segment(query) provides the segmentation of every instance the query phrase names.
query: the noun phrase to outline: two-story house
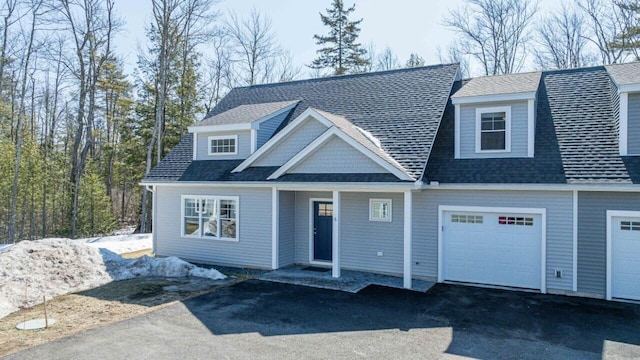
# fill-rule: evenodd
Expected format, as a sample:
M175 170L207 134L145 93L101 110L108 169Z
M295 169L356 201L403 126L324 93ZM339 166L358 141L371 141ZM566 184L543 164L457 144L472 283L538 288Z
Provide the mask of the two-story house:
M640 63L613 66L460 79L457 64L445 65L236 88L229 93L205 119L189 128L189 135L142 181L153 194L154 252L160 256L176 255L196 262L275 269L299 263L330 268L335 278L345 269L402 276L405 288L411 288L413 278L529 289L549 293L640 300L640 160L640 106Z

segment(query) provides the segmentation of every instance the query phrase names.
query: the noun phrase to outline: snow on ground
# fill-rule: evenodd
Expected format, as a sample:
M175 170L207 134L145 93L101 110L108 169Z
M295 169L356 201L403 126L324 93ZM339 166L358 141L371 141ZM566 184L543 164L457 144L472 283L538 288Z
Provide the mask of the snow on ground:
M34 241L22 241L0 253L0 319L23 306L33 306L42 302L43 295L49 299L66 293L87 290L113 281L130 279L138 277L202 277L217 280L227 277L214 269L201 268L175 257L161 258L152 258L145 256L135 259L124 259L119 255L105 248L98 248L82 242L66 239L46 239Z
M81 239L75 241L83 242L91 246L98 248L103 248L119 254L148 249L152 249L152 234L123 234L125 235L106 236Z

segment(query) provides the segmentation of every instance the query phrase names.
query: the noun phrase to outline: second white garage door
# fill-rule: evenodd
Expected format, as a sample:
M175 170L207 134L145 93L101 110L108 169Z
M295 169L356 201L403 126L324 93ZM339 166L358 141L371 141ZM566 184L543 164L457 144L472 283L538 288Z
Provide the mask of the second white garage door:
M441 280L454 281L535 289L542 289L542 265L541 256L543 239L542 234L542 214L506 212L471 212L446 210L441 212L442 229Z

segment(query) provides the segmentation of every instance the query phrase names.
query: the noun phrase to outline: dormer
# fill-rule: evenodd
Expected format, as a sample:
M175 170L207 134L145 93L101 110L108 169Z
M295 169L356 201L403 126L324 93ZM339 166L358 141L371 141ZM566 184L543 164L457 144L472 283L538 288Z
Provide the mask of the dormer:
M619 102L618 126L619 134L619 155L626 156L640 155L640 62L612 65L607 66L606 68L617 89L617 95Z
M488 76L476 78L463 82L463 86L451 96L455 109L455 159L533 157L535 146L535 120L536 98L542 72L529 73Z
M189 127L188 131L194 134L193 155L193 160L221 160L246 159L271 138L299 101L292 101L241 105L221 113L207 117L201 121Z

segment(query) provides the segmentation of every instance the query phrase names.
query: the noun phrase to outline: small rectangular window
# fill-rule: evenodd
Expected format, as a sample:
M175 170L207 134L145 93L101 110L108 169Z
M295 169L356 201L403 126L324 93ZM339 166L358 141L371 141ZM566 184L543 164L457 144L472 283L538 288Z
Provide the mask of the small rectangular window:
M332 217L333 215L333 204L331 203L319 203L318 206L318 216L325 216Z
M628 231L640 231L640 221L621 221L621 230Z
M527 226L533 226L534 222L532 217L527 217L507 216L500 216L498 219L498 223L501 225L506 225Z
M392 221L392 199L370 199L369 221L384 221L388 222Z
M211 136L208 138L209 144L209 155L233 155L237 154L237 135L233 135L229 136Z
M478 224L482 224L483 222L483 216L477 215L468 215L452 214L451 218L451 222L454 223L461 223Z

